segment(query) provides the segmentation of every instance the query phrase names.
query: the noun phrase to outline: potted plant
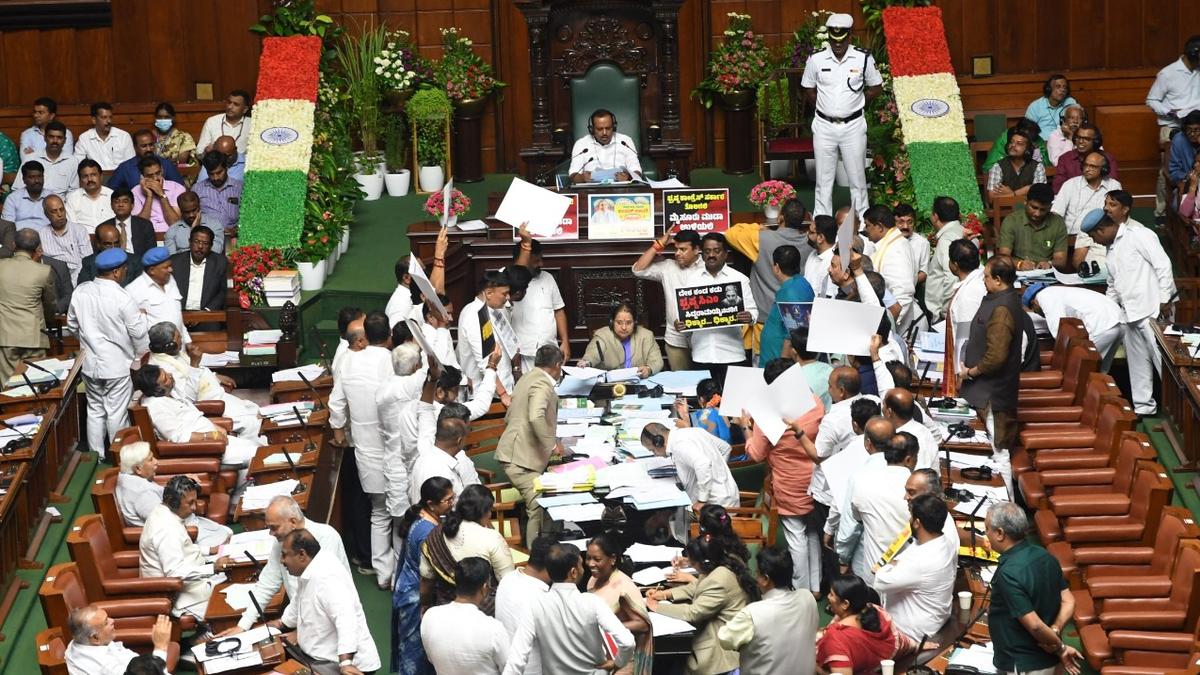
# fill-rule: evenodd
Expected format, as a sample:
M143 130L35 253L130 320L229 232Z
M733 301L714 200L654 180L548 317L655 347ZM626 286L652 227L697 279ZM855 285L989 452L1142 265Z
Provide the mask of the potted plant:
M436 81L442 85L454 106L456 142L454 146L456 173L456 180L462 182L473 182L482 180L481 146L482 118L491 93L507 85L495 78L492 67L474 51L472 40L460 34L456 28L445 28L441 30L444 56L435 64Z
M778 180L770 180L761 182L753 187L749 194L748 201L753 205L762 207L765 215L770 222L777 222L783 205L789 200L795 198L797 194L795 188L787 182Z
M393 197L404 197L408 192L411 180L411 172L405 166L405 158L408 149L407 140L407 124L401 112L387 116L384 123L384 156L386 168L385 183L389 195Z
M402 112L406 103L418 86L423 83L432 81L433 74L429 63L417 54L409 33L403 30L386 32L382 48L374 60L376 72L380 79L383 107L386 112Z
M445 182L445 165L447 157L447 129L452 109L450 101L446 93L440 89L427 88L418 90L409 101L406 108L409 122L413 130L414 151L419 169L418 174L420 191L428 192L440 191Z
M771 52L761 37L751 29L751 15L732 12L727 14L730 24L724 32L725 40L711 52L706 76L690 94L708 109L718 100L725 111L726 125L726 172L734 174L748 173L753 170L754 136L753 112L756 90L770 75L775 65Z
M348 36L339 43L337 49L338 60L345 78L351 124L358 135L362 145L362 155L357 159L355 178L361 186L365 201L378 199L385 185L380 165L382 161L378 151L378 138L380 126L380 115L381 87L378 66L375 62L385 43L387 33L383 26L364 31L358 38Z
M449 211L449 216L442 225L447 228L456 225L458 217L463 215L470 209L471 201L467 196L454 187L451 191L451 201ZM443 192L439 190L430 195L425 202L424 210L440 222L444 214Z

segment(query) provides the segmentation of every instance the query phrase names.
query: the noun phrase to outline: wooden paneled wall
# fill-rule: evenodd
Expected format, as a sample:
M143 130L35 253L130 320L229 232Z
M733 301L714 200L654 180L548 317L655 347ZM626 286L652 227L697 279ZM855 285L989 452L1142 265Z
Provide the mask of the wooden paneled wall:
M229 89L254 87L259 38L246 29L270 6L270 0L112 0L113 25L108 28L9 31L0 35L0 131L13 135L28 124L30 102L39 95L53 95L63 106L69 124L78 132L86 125L86 102L103 99L116 103L119 122L138 127L150 121L142 111L159 99L179 103L194 100L196 82L211 82L218 102ZM1077 96L1088 106L1140 105L1157 69L1177 57L1187 36L1200 22L1200 5L1184 0L1028 0L1017 8L1007 0L937 0L946 15L947 36L968 111L1021 108L1040 93L1041 82L1050 71L1066 71L1075 83ZM378 21L411 31L426 57L440 54L441 27L454 25L474 41L476 50L495 65L501 79L510 83L484 122L483 153L486 171L521 171L518 150L530 142L529 58L524 20L512 0L318 0L318 6L352 29ZM769 45L782 45L809 13L819 8L852 13L861 28L861 8L858 0L689 0L680 12L680 91L686 96L702 77L708 49L722 34L730 11L750 13ZM720 164L724 155L722 115L687 101L682 108L683 136L695 144L693 165ZM993 56L996 77L975 79L970 76L971 57L986 54ZM188 107L192 114L220 110L220 104L201 102Z

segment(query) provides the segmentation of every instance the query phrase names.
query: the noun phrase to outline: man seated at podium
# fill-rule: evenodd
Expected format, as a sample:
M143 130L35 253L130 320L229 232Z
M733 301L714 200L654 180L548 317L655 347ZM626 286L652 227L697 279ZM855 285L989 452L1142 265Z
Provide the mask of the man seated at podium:
M633 140L627 135L617 132L617 119L613 113L605 109L598 109L590 116L588 126L589 134L577 140L572 148L569 172L571 183L587 183L603 180L630 181L633 177L642 178L642 170Z

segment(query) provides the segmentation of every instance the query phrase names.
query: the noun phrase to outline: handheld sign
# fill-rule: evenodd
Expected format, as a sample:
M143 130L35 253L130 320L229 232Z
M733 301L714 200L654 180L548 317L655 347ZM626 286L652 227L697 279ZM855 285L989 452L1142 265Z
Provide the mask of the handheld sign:
M684 189L663 191L664 225L667 229L694 230L702 234L710 232L724 232L728 230L730 223L729 189L725 188L718 189Z
M676 289L676 300L679 319L685 323L684 331L725 327L741 324L737 315L745 310L744 291L740 282L734 281Z

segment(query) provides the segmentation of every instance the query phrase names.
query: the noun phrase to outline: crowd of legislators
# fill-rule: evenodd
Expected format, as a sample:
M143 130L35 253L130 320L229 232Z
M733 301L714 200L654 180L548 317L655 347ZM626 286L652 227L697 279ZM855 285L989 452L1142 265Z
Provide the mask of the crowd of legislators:
M1154 230L1129 218L1133 199L1117 180L1117 164L1058 74L1017 124L998 139L987 165L986 196L1023 201L999 228L997 252L986 260L963 228L957 202L947 195L934 200L931 236L920 235L912 206L866 208L848 260L839 257L836 237L849 209L813 216L798 199L784 205L779 224L737 224L724 234L683 231L656 239L631 267L635 276L660 283L666 306L665 334L655 335L631 303L618 304L581 354L572 354L564 300L553 275L542 270L542 245L521 228L510 266L482 277L471 303L456 309L443 293L447 235L441 233L428 274L439 298L422 297L405 257L396 263L397 285L384 309L342 308L329 407L335 442L353 447L351 479L340 496L354 514L344 535L306 517L289 496L272 500L264 518L276 544L251 593L262 603L286 588L288 609L269 625L298 632L299 648L329 673L650 673L654 662L651 612L696 625L688 673L860 673L910 654L944 624L950 613L961 537L943 497L937 450L947 433L920 400L912 344L922 331L946 333L942 392L962 397L986 419L996 468L1014 501L994 503L986 513L985 539L1002 560L992 587L989 626L1002 672L1048 673L1079 658L1059 637L1075 603L1055 560L1025 539L1031 525L1013 490L1008 454L1014 445L1019 374L1038 367L1038 333L1055 334L1061 317L1079 318L1108 363L1123 344L1136 414L1155 414L1154 379L1160 367L1149 322L1169 314L1175 293L1171 264ZM184 310L217 308L224 299L223 235L235 225L250 95L235 91L196 142L175 127L170 104L157 107L153 128L129 134L112 126L112 106L92 105L93 127L76 137L57 120L52 99L35 101L33 126L0 159L19 169L0 226L6 260L0 260L0 378L47 348L45 330L60 313L81 342L88 411L88 448L99 453L127 420L134 389L163 440L226 442L223 464L244 469L260 444L258 407L235 394L230 381L203 367L181 318ZM698 529L668 575L673 587L644 592L632 582L622 534L604 531L581 549L563 542L538 500L537 478L565 452L555 433L563 365L571 361L607 370L707 370L694 405L680 399L669 422L646 424L640 443L652 454L672 459ZM145 443L123 449L117 499L126 524L141 525L140 574L185 578L172 615L154 627L154 655L138 657L114 638L113 623L96 605L72 613L71 673L162 673L172 618L202 614L213 590L203 569L222 570L228 559L207 562L230 531L196 513L197 482L183 475L155 484L156 460ZM1160 117L1165 152L1160 208L1174 200L1185 218L1196 222L1200 103L1200 38L1191 38L1180 61L1162 70L1146 102ZM735 365L760 367L767 383L798 366L809 385L814 406L772 443L749 414L727 418L718 412L727 369ZM777 304L812 302L819 297L877 304L885 309L867 356L814 353L805 327L787 329ZM523 504L522 566L491 521L495 498L463 448L473 425L498 400L508 412L495 455ZM729 509L741 503L729 464L735 446L769 467L784 545L751 553L734 532ZM676 314L676 289L714 283L741 284L741 325L689 332ZM392 599L391 654L378 653L351 572L369 575ZM1019 281L1018 271L1052 268L1085 276L1107 271L1107 292ZM195 404L223 400L233 429L211 423ZM237 626L217 638L250 628L263 618L248 608ZM188 189L179 171L198 161L204 172ZM838 457L855 470L826 475L821 464ZM732 250L750 260L749 276L729 265ZM210 296L210 271L221 268L221 293ZM822 628L816 603L824 603L833 619Z

